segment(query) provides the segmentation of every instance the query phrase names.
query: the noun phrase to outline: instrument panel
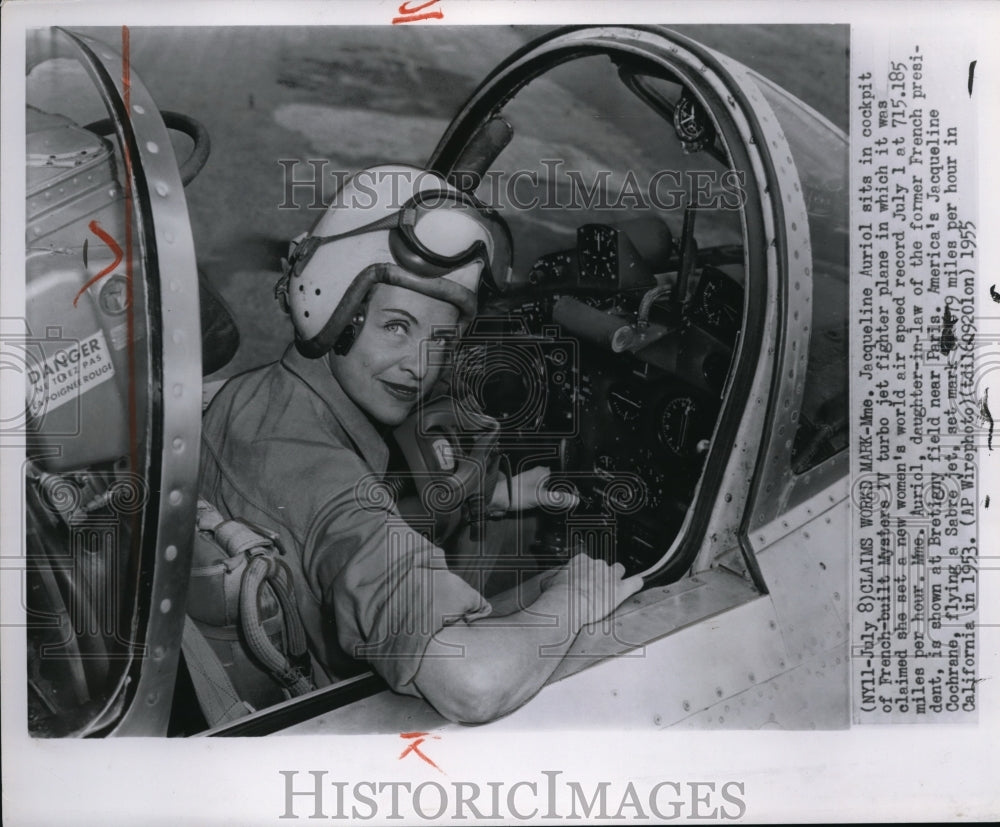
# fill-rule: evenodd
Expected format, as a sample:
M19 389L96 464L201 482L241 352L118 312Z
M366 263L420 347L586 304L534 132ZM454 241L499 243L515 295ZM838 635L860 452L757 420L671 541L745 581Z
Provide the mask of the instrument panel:
M581 505L569 515L546 515L535 550L544 557L568 556L582 525L588 536L604 531L612 539L595 545L604 557L623 563L630 574L644 570L662 558L682 525L709 449L743 314L743 289L738 280L725 272L717 251L705 250L704 262L691 268L693 286L682 299L669 288L678 275L678 262L664 272L643 261L623 231L587 224L578 235L578 249L543 255L531 269L526 288L493 300L461 343L456 378L501 425L501 443L514 468L542 463L553 468L552 484L572 486L580 495ZM731 255L730 267L742 268L742 255Z

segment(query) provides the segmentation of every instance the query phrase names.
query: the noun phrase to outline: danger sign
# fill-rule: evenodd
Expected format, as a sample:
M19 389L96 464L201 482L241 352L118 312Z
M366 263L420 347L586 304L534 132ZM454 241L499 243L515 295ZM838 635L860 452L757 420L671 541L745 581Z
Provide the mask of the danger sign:
M98 331L58 351L46 359L41 365L28 370L28 394L33 412L43 413L52 411L113 377L114 369L103 331Z

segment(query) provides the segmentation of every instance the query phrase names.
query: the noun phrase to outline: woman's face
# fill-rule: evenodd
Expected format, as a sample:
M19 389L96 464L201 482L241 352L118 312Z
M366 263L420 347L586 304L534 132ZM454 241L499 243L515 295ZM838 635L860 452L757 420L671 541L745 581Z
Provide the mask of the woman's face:
M459 309L448 303L395 285L378 285L370 295L361 331L347 355L331 357L332 372L348 396L373 419L382 424L394 426L403 422L417 403L430 389L440 374L440 360L430 360L436 364L429 364L423 343L442 337L441 328L456 328L459 317Z

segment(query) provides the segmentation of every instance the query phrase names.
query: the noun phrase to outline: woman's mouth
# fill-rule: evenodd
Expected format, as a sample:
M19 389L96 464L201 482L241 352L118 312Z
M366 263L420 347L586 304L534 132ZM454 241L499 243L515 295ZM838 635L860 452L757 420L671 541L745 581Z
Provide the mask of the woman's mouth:
M383 379L378 380L389 395L403 402L411 403L417 401L418 391L418 386L414 385L406 385L394 383Z

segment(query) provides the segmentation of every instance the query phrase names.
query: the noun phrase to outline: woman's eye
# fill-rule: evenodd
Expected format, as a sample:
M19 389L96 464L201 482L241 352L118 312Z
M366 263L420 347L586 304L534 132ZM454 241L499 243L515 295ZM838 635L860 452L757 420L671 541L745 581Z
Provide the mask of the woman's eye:
M409 328L405 321L395 320L386 323L384 327L385 330L396 335L403 335L407 333Z

